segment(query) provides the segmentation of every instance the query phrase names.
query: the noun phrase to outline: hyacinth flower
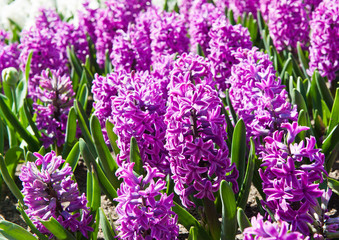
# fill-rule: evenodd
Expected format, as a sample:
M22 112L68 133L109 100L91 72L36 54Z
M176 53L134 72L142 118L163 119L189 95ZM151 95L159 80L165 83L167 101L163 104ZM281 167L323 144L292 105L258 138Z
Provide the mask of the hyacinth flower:
M222 104L217 92L209 86L204 84L197 84L196 86L191 83L187 83L183 80L184 82L169 90L168 106L165 118L167 124L166 139L166 148L169 152L169 158L172 176L175 184L174 190L180 196L182 203L185 207L190 207L194 206L192 199L193 196L200 199L215 201L213 193L219 190L220 183L223 179L232 182L234 192L238 189L237 181L238 173L234 163L231 164L228 154L228 148L226 144L226 124L224 116L221 115L221 110Z
M117 142L120 152L117 158L118 165L121 166L123 161L129 161L130 145L131 138L134 137L136 140L140 149L140 154L144 163L148 163L152 167L157 167L162 173L169 173L169 164L167 158L167 151L164 146L166 126L164 122L164 115L166 111L166 99L163 98L163 94L161 86L161 82L154 78L147 72L138 72L124 73L124 79L119 87L117 96L111 96L112 105L110 121L114 124L114 131L119 138Z
M227 81L230 85L229 94L232 105L239 118L243 119L246 126L247 138L253 137L256 147L258 153L262 147L262 139L267 136L272 136L273 132L281 129L281 125L291 120L293 121L297 120L298 112L297 114L296 106L292 106L287 100L287 93L283 86L279 77L277 78L273 65L267 54L260 52L255 47L251 49L239 49L232 55L240 62L232 67L231 75Z
M59 147L65 142L65 133L69 109L73 104L73 98L74 94L70 78L65 75L61 75L59 71L50 70L50 71L46 70L42 72L41 76L37 76L32 79L33 82L38 82L39 87L36 87L34 92L30 92L35 100L33 104L34 113L36 114L36 125L42 134L42 138L45 148L47 148L54 143Z
M212 27L209 32L209 35L211 39L209 43L209 53L208 58L212 64L212 69L214 77L220 91L225 91L227 86L225 81L231 74L231 69L232 65L238 63L238 60L231 54L239 48L252 48L252 43L250 39L250 35L248 29L244 27L239 24L234 26L229 23L225 16L222 16L213 22Z
M252 13L252 14L256 19L258 8L259 10L260 5L259 0L230 0L228 1L229 9L231 9L233 11L234 15L234 19L236 20L239 18L237 17L242 17L244 13Z
M303 234L294 231L290 232L290 226L286 221L279 220L273 223L268 220L264 221L263 217L259 213L256 217L252 217L251 222L252 226L245 229L243 233L244 235L244 240L305 240L310 238L304 238Z
M121 239L133 240L131 239L154 239L158 240L167 239L177 239L179 228L177 224L177 215L170 208L174 206L173 201L173 193L168 196L160 191L166 189L166 182L162 179L166 176L156 168L152 168L147 163L144 167L146 173L146 177L140 176L136 176L133 170L134 162L130 163L125 162L122 167L117 170L116 175L124 180L117 192L118 196L115 200L119 203L116 207L116 211L119 216L117 229L119 232L118 237Z
M211 38L208 34L211 28L214 21L225 13L211 3L203 3L200 7L196 7L191 10L191 14L189 16L189 32L190 38L191 52L197 53L197 47L199 43L205 55L208 55L209 41L210 43Z
M64 161L60 156L56 156L55 152L53 151L43 156L38 153L33 153L37 158L35 162L28 162L22 166L19 177L23 185L22 193L24 194L24 204L28 207L25 211L30 218L41 233L53 236L42 224L39 220L47 221L52 217L56 219L64 228L68 229L72 232L80 231L85 237L88 237L88 231L94 231L89 225L92 220L88 207L86 207L87 201L85 194L79 195L77 184L72 180L73 174L71 167L67 164L59 170L59 168Z
M311 33L310 40L310 47L309 52L310 60L308 74L312 75L315 69L319 69L318 70L321 76L327 77L329 81L333 81L339 75L336 75L339 69L339 5L339 1L332 1L326 0L321 3L312 14L312 19L310 22Z
M262 166L265 170L260 169L259 172L263 182L263 190L266 195L265 206L281 219L291 224L291 230L295 231L297 230L306 235L310 234L307 223L313 224L314 220L310 214L310 210L318 205L317 199L323 195L324 191L319 189L319 182L323 181L322 173L327 174L324 168L324 154L320 152L320 149L315 148L316 141L314 137L306 138L306 141L295 142L295 138L299 132L309 129L307 127L299 126L297 122L291 123L283 123L281 127L285 130L274 132L272 137L269 136L265 138L265 149L261 152Z
M309 22L303 1L301 0L287 0L283 1L279 0L274 0L270 3L269 7L268 24L270 35L277 50L279 52L287 48L291 51L297 49L297 43L299 40L301 47L305 49L307 44L309 40Z
M18 48L18 44L16 43L11 43L7 44L6 42L8 41L10 36L9 33L5 32L4 30L0 30L0 73L6 68L10 67L14 67L15 69L19 69L19 62L18 57L19 59L20 52Z

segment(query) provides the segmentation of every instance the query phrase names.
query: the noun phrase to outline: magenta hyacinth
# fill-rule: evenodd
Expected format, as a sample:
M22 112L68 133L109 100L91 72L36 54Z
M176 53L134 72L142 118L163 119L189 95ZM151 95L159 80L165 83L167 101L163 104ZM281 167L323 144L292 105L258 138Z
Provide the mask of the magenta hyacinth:
M69 77L65 75L61 75L59 71L50 70L52 71L44 70L40 76L35 76L31 81L37 84L35 89L31 94L35 101L33 104L34 111L37 115L36 120L37 127L41 132L43 141L45 148L49 148L50 144L56 143L57 146L61 146L65 140L65 135L68 113L70 108L73 104L73 96L75 95L72 88L72 83Z
M243 119L245 124L248 138L253 137L258 153L261 146L262 139L267 136L272 136L274 131L281 129L281 124L291 121L297 120L297 114L296 106L292 106L287 100L287 92L284 88L279 77L276 77L276 73L270 60L268 55L259 51L255 47L251 49L240 49L232 55L240 62L233 66L231 75L227 82L230 84L229 94L232 105L239 117Z
M296 49L298 40L301 44L301 46L305 49L309 40L309 22L303 1L301 0L274 0L270 3L269 7L268 24L270 35L277 50L279 52L285 49L292 50Z
M224 91L226 90L226 79L231 75L231 66L239 61L231 54L239 48L252 48L252 43L250 39L250 35L248 29L244 27L239 24L234 26L230 24L224 16L220 16L217 20L213 22L212 27L209 33L211 39L209 45L209 53L208 58L212 64L212 69L215 80L217 82L219 90Z
M13 67L19 70L19 58L20 52L18 48L18 44L16 43L7 43L10 37L10 34L3 30L0 30L0 74L4 68ZM1 76L0 79L1 81Z
M306 240L310 238L304 238L303 234L296 232L290 231L290 227L288 223L284 221L279 220L273 223L268 220L264 221L262 216L258 213L257 217L252 217L251 222L252 226L245 229L243 233L244 235L244 240Z
M153 239L160 240L167 239L177 239L179 228L177 222L177 215L170 208L174 206L173 201L173 193L169 196L161 191L166 189L166 182L162 179L166 176L155 168L151 168L147 163L144 167L146 176L135 176L133 169L134 163L124 163L122 167L119 168L116 175L124 180L119 189L117 190L118 196L115 200L119 202L116 208L117 213L119 216L118 222L120 225L116 228L119 232L118 238L123 239L131 240L136 239L140 240Z
M316 139L312 136L304 141L294 142L298 133L310 129L307 127L299 126L297 122L291 123L282 123L283 130L274 132L273 137L265 137L265 148L261 153L262 165L265 169L258 169L263 182L263 190L266 195L265 205L275 214L281 219L291 224L291 230L295 231L297 230L309 236L309 230L307 223L313 223L314 220L310 214L310 209L318 205L317 199L323 195L324 191L319 189L319 182L322 182L323 178L322 174L327 174L324 168L324 164L325 156L315 147Z
M59 168L65 161L53 151L43 156L38 153L33 153L38 159L34 162L28 162L22 166L19 177L23 185L22 193L24 194L24 204L28 207L25 211L30 218L41 233L53 236L41 223L39 219L46 221L53 217L64 227L72 232L80 231L85 237L88 237L88 232L93 230L89 225L93 219L88 207L86 207L87 201L85 194L79 195L77 184L72 180L73 174L71 167L67 164L59 169Z
M309 64L310 68L308 74L312 75L314 70L318 69L319 72L324 78L326 75L329 81L333 81L339 75L336 75L339 69L339 1L337 0L332 1L328 0L324 0L313 13L311 23L310 21L311 31L310 58L310 62Z
M191 200L191 195L201 199L205 198L214 201L215 199L213 193L219 190L220 182L224 179L233 183L234 192L238 189L237 181L238 173L234 163L231 164L228 154L228 148L226 144L226 125L225 118L221 113L222 104L217 92L208 85L200 84L194 85L183 80L184 82L169 90L168 106L164 121L167 123L166 140L166 148L169 152L169 158L172 176L175 184L175 192L180 196L182 203L185 207L191 207L195 205Z
M260 5L259 0L228 0L228 7L233 11L234 15L234 19L237 20L239 16L242 17L244 13L250 13L252 14L254 18L256 18L258 9L260 8Z

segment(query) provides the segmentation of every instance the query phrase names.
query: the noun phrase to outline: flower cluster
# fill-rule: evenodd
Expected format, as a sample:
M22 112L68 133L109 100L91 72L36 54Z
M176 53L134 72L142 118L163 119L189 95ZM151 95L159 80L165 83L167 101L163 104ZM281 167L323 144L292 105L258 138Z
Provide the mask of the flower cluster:
M164 122L164 116L166 109L166 101L163 97L161 86L158 81L146 72L128 73L124 72L124 79L119 87L117 96L111 96L112 111L111 120L114 125L113 131L118 135L119 139L116 143L121 150L117 160L120 167L123 160L129 159L130 143L131 137L135 137L138 144L143 162L147 163L152 167L156 167L162 172L169 173L169 165L167 159L167 152L164 146L166 126Z
M191 12L189 16L189 32L190 38L191 52L197 52L197 48L198 44L199 44L206 55L208 54L209 43L211 39L208 33L210 30L214 21L224 14L221 10L216 7L211 3L206 3L198 7L191 9Z
M312 19L310 23L311 31L311 36L310 53L309 74L312 75L314 70L318 69L320 74L323 76L327 76L329 81L333 81L336 77L336 73L339 69L339 1L324 0L312 14Z
M155 168L151 168L147 163L144 167L147 173L145 177L142 176L136 177L133 171L134 163L124 163L122 168L121 166L115 174L124 180L117 192L119 197L115 199L118 203L116 210L119 217L118 223L121 223L116 229L120 231L118 236L122 239L126 239L130 240L135 239L154 239L158 240L167 239L177 239L179 228L177 224L177 216L174 212L170 210L173 205L173 194L168 196L160 191L166 189L166 182L162 179L166 176Z
M41 72L41 76L35 76L32 80L37 86L32 93L32 97L37 101L33 105L34 111L37 115L36 124L39 130L41 130L43 143L46 148L55 143L60 146L65 142L65 133L69 109L73 104L73 98L74 94L70 78L65 75L61 75L60 71L51 70L51 72L45 70Z
M238 188L236 180L238 176L238 172L228 157L228 148L225 141L227 137L225 132L226 126L225 119L221 112L222 104L217 92L209 86L202 84L193 85L184 81L176 87L169 90L168 106L165 118L167 124L166 139L166 147L169 152L169 158L172 176L175 184L175 191L180 197L184 206L189 208L195 204L189 199L191 195L199 199L207 198L213 202L215 199L213 193L218 191L221 180L225 179L232 182L235 192Z
M270 35L277 50L277 51L281 51L287 48L292 48L288 50L296 49L298 40L300 42L302 47L305 49L309 39L309 21L307 17L307 13L304 6L302 0L287 0L283 1L279 0L274 0L269 4L269 9L268 24Z
M231 66L239 61L232 55L232 52L237 50L239 48L251 48L252 44L250 40L250 35L247 29L239 24L234 26L229 23L223 15L214 22L210 30L209 35L211 39L209 45L209 53L208 58L212 64L212 68L215 80L219 86L218 85L218 89L225 92L226 86L225 78L226 79L231 75Z
M255 19L257 15L257 11L259 8L259 0L229 0L229 8L233 11L235 20L237 20L239 16L242 17L244 13L252 13Z
M6 32L2 30L0 30L0 74L4 68L13 67L17 69L19 68L19 62L18 57L19 59L20 52L18 48L18 44L16 43L11 43L7 44L6 42L9 38L9 34Z
M255 47L251 49L240 49L232 55L240 62L233 66L231 75L228 81L230 85L229 95L232 105L239 117L243 119L245 124L248 138L252 136L258 150L261 146L261 139L267 136L271 136L273 132L281 128L281 124L291 120L293 121L297 119L296 105L292 108L290 103L287 100L287 93L283 86L280 79L276 77L272 62L267 54L260 52Z
M38 153L33 153L38 159L34 162L28 162L21 168L20 179L23 184L24 203L29 208L25 211L41 233L53 236L41 223L39 219L46 221L53 217L64 227L71 230L73 232L79 231L86 237L88 237L88 231L94 231L91 227L88 226L92 220L89 210L86 206L87 202L85 194L79 195L77 185L72 179L73 173L71 167L67 164L60 169L59 168L64 161L60 156L58 157L53 151L43 156ZM83 212L81 217L81 215L79 211Z
M313 223L313 219L310 214L310 209L318 204L317 198L323 196L323 190L319 190L319 182L323 181L322 173L327 174L324 168L324 162L325 156L319 149L315 148L316 140L313 136L306 138L306 143L302 141L294 143L296 137L299 132L310 129L307 127L298 126L298 122L293 122L292 124L288 123L281 124L285 130L275 132L272 137L269 136L265 138L265 150L261 151L262 165L266 170L259 169L260 176L263 180L263 190L267 197L265 203L268 208L281 219L290 223L293 231L297 230L309 236L309 229L306 223Z
M287 222L279 220L279 221L273 223L269 221L264 221L262 216L258 213L257 217L252 217L251 222L252 226L245 229L243 233L244 233L244 240L270 240L274 239L289 240L304 240L304 238L302 234L298 232L290 232L289 225Z

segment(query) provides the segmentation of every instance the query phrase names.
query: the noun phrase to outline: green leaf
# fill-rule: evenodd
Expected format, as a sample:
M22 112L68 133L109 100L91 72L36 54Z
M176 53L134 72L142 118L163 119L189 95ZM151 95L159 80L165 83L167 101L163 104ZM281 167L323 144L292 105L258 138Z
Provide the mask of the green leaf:
M105 65L105 73L107 74L112 72L113 71L113 67L110 59L110 55L108 49L106 49L105 56L106 56Z
M70 49L70 47L67 47L67 54L70 62L72 66L72 68L74 68L79 78L80 77L81 77L83 69L81 65L81 62L76 55L74 51L74 47L72 45Z
M114 158L118 153L119 155L120 150L117 145L116 141L118 140L118 136L114 133L113 129L114 127L113 123L111 123L108 119L106 122L106 131L112 148L114 153Z
M86 84L83 84L81 87L79 96L78 100L80 104L81 102L81 104L85 110L87 106L88 94L88 89Z
M245 155L246 157L246 147L247 149L246 142L246 128L243 120L241 119L240 119L235 126L232 140L231 157L231 162L236 164L236 167L239 172L238 183L239 187L243 183L246 160Z
M96 175L92 171L92 196L91 207L91 211L93 212L97 211L101 204L101 188L100 188L98 179Z
M8 125L9 125L19 133L21 137L25 140L28 145L29 149L32 151L38 151L40 145L39 141L26 130L15 115L14 114L8 107L4 100L4 96L0 93L0 107L3 113L3 117L5 118Z
M315 72L316 77L315 78L317 86L322 98L325 102L329 109L332 109L333 103L333 98L329 90L326 85L325 81L324 80L320 75L317 69Z
M6 152L5 159L7 169L13 179L14 179L15 171L18 163L20 159L24 159L24 153L22 149L20 147L16 146L11 148Z
M108 220L102 208L100 206L99 211L99 212L101 227L103 232L104 238L106 240L115 240L117 235L116 234L114 230Z
M23 240L21 239L30 240L37 240L37 238L20 226L11 222L9 222L4 220L0 220L0 239L17 240Z
M222 214L221 235L221 240L231 240L235 239L236 234L237 230L237 224L236 213L237 211L235 197L232 189L228 183L224 180L223 180L220 185L220 195L222 202Z
M91 128L91 132L94 142L95 147L98 154L101 165L106 176L115 188L119 188L121 181L116 177L115 173L118 168L119 168L117 164L111 154L104 140L102 131L100 123L98 119L95 115L92 115L91 122L90 121Z
M234 20L234 15L232 10L229 10L227 16L228 14L228 18L231 25L236 25L235 18Z
M332 131L335 126L339 123L339 88L337 88L336 91L334 102L331 112L329 124L328 133ZM329 109L331 109L330 107Z
M323 142L322 148L323 152L325 155L326 156L331 152L339 141L339 123L338 125L333 128L333 129L326 138Z
M133 136L130 141L130 161L135 163L134 167L134 171L139 175L143 175L143 165L142 160L140 154L139 148L136 140Z
M335 192L338 196L339 194L339 181L336 180L332 178L328 177L327 179L328 181L328 185L334 193Z
M299 112L298 121L298 125L301 126L305 126L310 127L310 130L305 131L301 131L297 136L298 136L299 140L304 140L306 136L310 136L310 134L311 133L312 133L311 123L307 112L303 109ZM315 135L313 134L311 134L311 135Z
M302 110L307 111L307 106L305 101L303 97L300 93L299 91L294 88L292 91L291 98L292 96L292 103L293 105L297 105L297 108L298 112Z
M67 162L71 168L73 172L74 172L78 162L80 156L80 152L79 143L78 141L73 147L70 152L69 152L65 161L63 165L64 168L66 165Z
M189 231L189 233L188 240L198 240L199 238L197 229L193 226L192 226Z
M28 56L25 68L25 78L26 82L28 82L30 70L31 70L31 61L33 54L33 50L31 50Z
M75 240L75 237L60 224L55 218L51 217L50 220L46 221L40 220L41 223L54 235L57 239L64 240Z
M251 224L244 211L242 208L238 208L237 211L237 221L241 232L243 232L245 228L250 227L251 225Z
M259 174L259 170L261 162L259 159L256 159L255 164L255 168L252 181L253 181L253 184L263 199L267 198L266 197L265 193L263 192L262 183L262 179L260 175Z
M238 121L236 112L235 111L232 105L229 95L229 91L227 88L226 93L226 101L229 108L229 110L232 116L233 120L233 122L237 122Z
M19 82L15 90L16 101L17 105L17 111L22 107L26 98L27 94L27 83L25 79L23 77Z
M314 74L313 73L312 78L311 85L307 94L307 96L310 100L311 99L313 110L317 109L321 117L323 117L322 115L323 111L322 108L321 99L322 99L319 91L317 86L317 82L316 78L317 76L315 71Z
M301 65L304 75L308 78L308 73L307 75L306 69L310 68L308 67L308 63L305 57L303 50L301 48L300 42L298 42L297 45L297 49L299 61Z
M65 138L65 142L63 150L62 155L63 158L67 158L66 157L73 146L75 141L76 141L76 136L77 124L76 119L77 117L75 111L74 106L72 106L69 111L67 121Z
M6 184L13 194L18 200L22 205L23 203L23 195L15 183L13 179L7 169L6 163L3 157L3 156L0 155L0 169L2 177Z
M198 55L204 57L205 59L205 54L200 44L197 44L197 51Z
M0 117L0 154L4 154L4 135L5 127L2 120L1 119ZM1 180L0 183L1 185Z
M334 163L337 159L339 151L339 144L338 142L330 154L326 156L325 161L325 169L328 173L331 172L332 167Z
M247 202L251 186L253 175L255 164L256 155L255 152L255 146L252 138L251 137L250 144L250 152L249 154L247 167L245 177L241 185L238 186L241 186L237 201L237 206L243 209L246 207Z
M41 134L32 118L32 114L30 113L27 99L26 99L24 103L24 107L23 108L24 112L29 124L31 127L33 131L36 138L39 139L41 138Z
M280 78L283 79L285 75L285 73L290 67L291 65L292 67L292 59L290 56L286 61L280 74Z

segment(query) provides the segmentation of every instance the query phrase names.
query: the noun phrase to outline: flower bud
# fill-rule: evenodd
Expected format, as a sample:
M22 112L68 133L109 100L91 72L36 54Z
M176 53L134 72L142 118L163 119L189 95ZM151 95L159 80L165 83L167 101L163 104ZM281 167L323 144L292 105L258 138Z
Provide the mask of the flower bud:
M11 87L16 85L16 84L19 80L19 74L17 70L13 67L7 67L9 68L5 68L2 72L2 77L3 81L7 83Z

